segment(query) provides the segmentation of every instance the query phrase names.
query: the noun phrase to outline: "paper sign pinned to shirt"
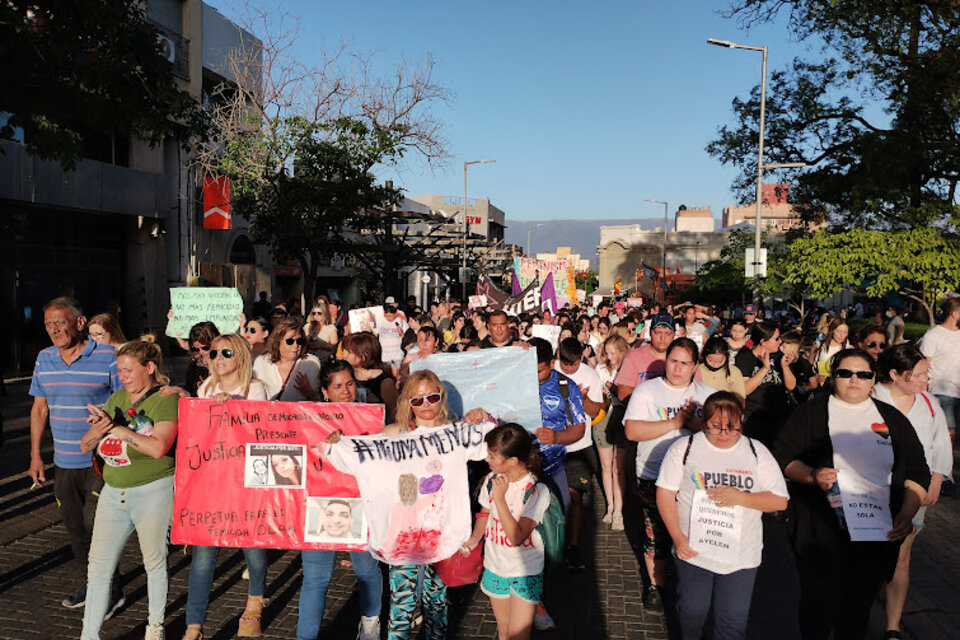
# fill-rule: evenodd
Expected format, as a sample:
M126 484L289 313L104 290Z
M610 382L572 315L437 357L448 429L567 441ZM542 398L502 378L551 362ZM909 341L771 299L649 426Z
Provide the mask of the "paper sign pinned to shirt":
M167 337L186 338L192 326L200 322L209 321L214 323L221 334L229 334L236 333L240 327L240 317L243 312L243 301L239 293L235 288L223 287L175 287L170 289L172 315L169 319L166 330Z
M840 490L845 521L852 541L888 541L887 533L892 529L892 519L890 509L890 485L879 486L848 469L839 469L837 479Z
M411 372L426 369L433 371L445 385L450 411L458 417L475 408L482 408L492 413L500 421L518 423L531 433L542 426L535 350L516 347L505 347L456 353L443 353L412 361L410 365Z
M743 524L742 506L720 507L710 498L705 490L697 488L694 492L691 508L689 535L690 546L703 558L731 565L736 564L740 557L740 541Z

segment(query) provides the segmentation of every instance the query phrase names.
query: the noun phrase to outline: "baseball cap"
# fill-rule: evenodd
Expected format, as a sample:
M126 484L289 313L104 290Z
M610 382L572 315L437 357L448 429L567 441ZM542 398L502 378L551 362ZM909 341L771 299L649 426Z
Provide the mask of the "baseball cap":
M623 301L617 301L614 306L614 308L620 310L625 309L626 305Z
M389 296L384 300L384 304L396 304L396 300L393 296Z
M651 330L655 329L660 326L666 326L675 331L675 322L674 317L670 314L665 312L661 312L655 315L654 315L651 321Z
M757 310L756 305L752 304L747 304L744 308L744 314L756 314Z

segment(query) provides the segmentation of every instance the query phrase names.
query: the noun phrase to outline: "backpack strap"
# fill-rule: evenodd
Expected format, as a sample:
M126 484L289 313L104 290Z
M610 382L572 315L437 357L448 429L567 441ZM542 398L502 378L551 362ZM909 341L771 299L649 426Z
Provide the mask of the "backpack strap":
M686 446L682 460L682 464L685 466L692 446L693 435L688 437L688 441Z
M569 388L570 382L568 377L564 374L560 372L557 372L559 389L564 401L565 408L569 425L575 424L569 402L570 389Z
M931 417L935 417L935 413L932 404L930 400L926 395L925 393L921 392L920 393L921 397L923 398L927 405L928 409L931 413Z
M746 436L743 437L746 437L748 443L751 451L757 461L758 461L758 455L754 444L752 439Z

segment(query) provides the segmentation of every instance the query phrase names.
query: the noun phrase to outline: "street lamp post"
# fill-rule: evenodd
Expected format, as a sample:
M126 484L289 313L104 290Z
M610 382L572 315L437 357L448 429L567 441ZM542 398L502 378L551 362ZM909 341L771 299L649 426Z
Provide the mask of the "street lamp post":
M527 233L527 238L526 251L528 256L532 256L531 249L531 232L533 229L541 227L546 225L546 223L539 223L528 226Z
M645 201L653 203L662 204L664 207L664 216L663 239L662 249L661 272L661 279L666 277L666 263L667 241L668 217L668 212L669 206L667 201L663 201L651 199L644 199ZM662 296L665 296L665 292Z
M759 285L761 258L761 225L763 170L764 170L763 158L765 115L766 73L768 49L765 45L760 47L738 44L728 41L713 39L707 39L708 44L735 49L742 49L762 52L762 68L759 127L757 171L755 228L754 249L754 277L753 298L755 303L759 304Z
M466 304L467 298L467 280L466 276L467 260L467 243L468 229L467 206L467 176L468 166L474 164L493 163L497 161L490 159L480 159L482 160L468 161L464 162L464 184L463 217L462 262L460 276L462 287L462 303Z
M694 274L698 273L699 263L699 248L702 241L697 241L695 249L695 269Z

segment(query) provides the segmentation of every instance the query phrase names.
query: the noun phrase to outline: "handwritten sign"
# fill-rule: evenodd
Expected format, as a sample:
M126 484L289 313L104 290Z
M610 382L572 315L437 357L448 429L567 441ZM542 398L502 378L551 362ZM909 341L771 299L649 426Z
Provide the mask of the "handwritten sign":
M243 301L239 293L235 288L217 287L176 287L169 289L173 316L169 320L166 330L167 337L186 338L192 326L200 322L209 321L214 323L221 334L229 334L236 333L240 327L240 316L243 312Z
M887 533L892 529L892 519L889 506L890 490L888 485L881 486L873 483L849 469L839 469L837 479L840 490L845 521L852 541L888 541Z
M690 546L704 559L710 559L725 564L734 564L740 559L740 540L743 523L743 506L718 507L704 489L695 489L691 506L689 534Z
M460 416L474 408L482 408L490 412L501 421L518 423L531 432L542 426L539 397L536 356L534 349L525 350L519 347L505 347L494 349L477 350L459 353L444 353L431 355L411 362L410 367L411 371L426 369L433 371L444 384L450 409L453 415Z
M469 301L468 308L473 309L482 308L486 307L488 303L486 295L473 295L469 297Z
M230 400L221 405L210 399L180 399L172 540L176 543L228 547L256 547L286 549L365 549L365 522L352 520L360 511L355 504L359 494L356 478L338 471L319 456L327 436L335 429L354 436L381 432L385 413L381 405Z

